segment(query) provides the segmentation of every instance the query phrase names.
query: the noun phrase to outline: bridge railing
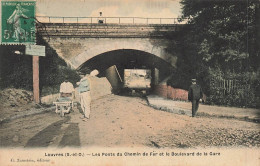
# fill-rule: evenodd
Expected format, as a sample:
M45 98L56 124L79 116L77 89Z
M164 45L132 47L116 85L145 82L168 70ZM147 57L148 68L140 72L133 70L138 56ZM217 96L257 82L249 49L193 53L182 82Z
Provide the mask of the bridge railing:
M57 17L41 16L37 16L38 21L42 22L43 23L91 23L95 24L99 23L99 20L103 20L103 23L106 24L184 24L188 21L186 20L182 20L179 18L155 18L135 17Z

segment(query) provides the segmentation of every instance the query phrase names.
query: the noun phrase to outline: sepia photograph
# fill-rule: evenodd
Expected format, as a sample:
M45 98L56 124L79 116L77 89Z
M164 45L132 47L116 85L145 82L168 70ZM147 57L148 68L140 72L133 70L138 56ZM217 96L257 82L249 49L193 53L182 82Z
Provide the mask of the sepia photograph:
M108 165L115 166L187 166L230 165L253 166L260 165L260 25L260 0L0 0L0 144L0 166L7 166L65 166L69 165L82 166Z

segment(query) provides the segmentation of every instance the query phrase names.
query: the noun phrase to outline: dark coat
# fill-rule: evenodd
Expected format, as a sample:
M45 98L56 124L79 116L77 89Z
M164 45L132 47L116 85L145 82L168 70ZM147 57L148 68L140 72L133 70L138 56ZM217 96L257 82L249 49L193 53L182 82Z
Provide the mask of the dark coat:
M191 100L189 101L194 100L198 100L202 98L203 97L203 93L201 88L200 86L196 84L192 84L189 89L188 96L188 100Z

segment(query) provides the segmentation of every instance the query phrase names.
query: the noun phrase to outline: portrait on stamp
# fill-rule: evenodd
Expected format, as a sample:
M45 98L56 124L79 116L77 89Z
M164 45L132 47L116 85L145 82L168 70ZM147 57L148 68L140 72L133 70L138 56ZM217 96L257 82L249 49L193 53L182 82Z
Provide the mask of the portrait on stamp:
M33 1L2 1L1 6L2 10L1 17L2 15L1 21L2 19L2 28L1 26L2 33L1 37L2 43L34 43L35 41L35 2Z

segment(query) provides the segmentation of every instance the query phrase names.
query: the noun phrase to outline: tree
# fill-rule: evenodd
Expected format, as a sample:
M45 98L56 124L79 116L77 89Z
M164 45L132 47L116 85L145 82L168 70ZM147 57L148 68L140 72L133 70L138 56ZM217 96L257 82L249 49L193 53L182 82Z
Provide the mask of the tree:
M239 81L243 83L242 87L249 87L251 88L240 89L241 93L236 97L231 94L229 95L229 99L239 99L243 96L242 102L245 98L245 102L250 103L256 102L259 97L259 91L258 93L260 82L258 76L260 75L259 60L259 35L259 0L181 0L182 10L182 19L188 19L187 25L179 32L172 35L178 42L172 42L170 48L178 57L176 73L173 80L175 85L184 85L185 83L176 77L180 76L187 81L190 77L197 77L204 88L204 92L209 95L211 86L209 81L217 76L221 76L222 79L246 79L246 81ZM239 101L231 101L230 103L236 105ZM227 96L224 95L219 98L223 99ZM254 100L249 102L246 98ZM214 89L218 89L218 87L214 87ZM239 104L245 104L240 102Z
M181 0L183 17L189 18L189 24L193 25L193 33L196 34L194 38L199 48L198 53L206 64L211 67L219 67L225 72L229 71L238 72L242 72L249 69L248 67L252 66L257 67L252 64L256 61L249 58L252 57L256 58L255 55L259 54L259 49L257 50L255 46L256 44L256 13L259 6L259 1L255 0L226 0L228 1L220 0L207 0L209 1L201 0Z
M255 48L256 42L256 13L259 6L259 1L255 0L209 0L181 0L183 18L190 18L188 23L192 25L193 29L194 38L197 43L198 49L198 53L202 58L203 61L207 66L221 68L223 72L231 71L234 72L242 72L246 70L250 70L249 66L256 67L251 57L257 58L255 56L260 51Z

